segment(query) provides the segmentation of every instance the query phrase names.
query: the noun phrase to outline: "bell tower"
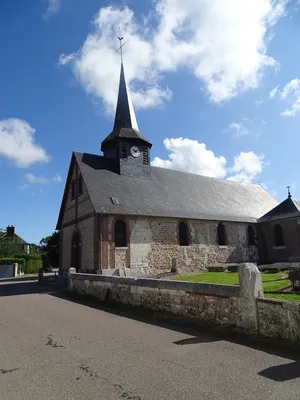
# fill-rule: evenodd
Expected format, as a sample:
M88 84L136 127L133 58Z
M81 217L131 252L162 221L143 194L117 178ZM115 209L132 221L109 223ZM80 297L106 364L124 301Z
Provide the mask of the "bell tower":
M150 163L150 150L152 145L139 131L129 91L126 82L122 56L121 52L121 66L119 87L116 111L114 125L112 132L102 141L101 150L104 154L104 157L115 159L118 165L118 170L121 175L125 175L143 178L150 177L151 170ZM119 38L120 42L124 38ZM122 44L120 48L122 52Z

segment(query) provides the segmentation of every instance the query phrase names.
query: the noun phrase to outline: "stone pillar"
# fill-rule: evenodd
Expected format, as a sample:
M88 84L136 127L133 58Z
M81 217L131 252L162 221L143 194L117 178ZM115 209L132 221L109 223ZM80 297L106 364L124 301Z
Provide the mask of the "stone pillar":
M17 277L18 275L18 263L14 263L13 266L13 277Z
M43 279L43 269L41 268L39 268L38 273L38 283L42 283Z
M76 273L76 269L72 267L70 269L69 267L68 276L68 290L69 292L73 292L74 291L74 287L73 280L71 276L71 274L72 274Z
M256 265L249 263L241 264L238 269L239 279L240 293L239 298L237 303L239 316L238 317L238 326L249 333L256 334L258 330L258 324L257 311L256 298L265 296L264 295L261 275Z

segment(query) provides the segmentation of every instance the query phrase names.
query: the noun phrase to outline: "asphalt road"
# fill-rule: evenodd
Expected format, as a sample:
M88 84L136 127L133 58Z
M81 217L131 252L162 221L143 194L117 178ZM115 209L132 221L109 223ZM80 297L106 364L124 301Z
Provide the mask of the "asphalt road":
M51 286L41 286L28 280L0 282L0 400L7 400L74 400L124 399L129 400L195 399L204 400L211 399L300 400L300 363L296 356L271 348L233 342L217 336L163 324L151 320L147 322L138 320L127 314L105 309L98 309L59 297L52 290Z

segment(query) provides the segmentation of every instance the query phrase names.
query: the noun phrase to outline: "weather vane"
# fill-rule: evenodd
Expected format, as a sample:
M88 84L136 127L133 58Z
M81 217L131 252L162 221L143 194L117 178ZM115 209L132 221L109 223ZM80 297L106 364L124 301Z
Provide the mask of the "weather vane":
M288 198L291 198L292 197L290 191L290 186L289 185L287 186L288 192Z
M119 51L120 49L121 59L121 63L123 63L123 58L122 49L126 42L122 43L122 41L124 38L120 36L118 38L120 42L120 47L115 51Z

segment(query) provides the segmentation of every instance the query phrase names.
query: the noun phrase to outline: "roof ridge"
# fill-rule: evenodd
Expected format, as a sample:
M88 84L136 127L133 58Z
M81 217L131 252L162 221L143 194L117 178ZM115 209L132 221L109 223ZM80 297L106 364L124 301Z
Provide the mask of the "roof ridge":
M278 202L278 200L273 196L259 183L255 183L238 181L231 180L222 178L212 177L205 175L195 173L191 172L183 171L175 169L167 168L156 166L151 165L151 168L172 171L178 173L186 174L194 176L200 176L204 178L209 180L213 180L231 183L231 182L235 184L240 184L254 186L259 186L271 197L276 201ZM101 158L106 158L102 155L84 152L76 151L72 151L76 154L85 154Z
M183 171L175 169L160 167L151 165L151 168L166 170L173 171L179 173L191 175L196 176L200 176L204 178L214 180L226 182L230 183L247 185L256 186L262 186L258 183L256 183L237 181L231 180L222 178L212 177L205 175L195 173L191 172ZM269 194L269 192L265 190L268 194ZM274 199L277 201L275 198Z

